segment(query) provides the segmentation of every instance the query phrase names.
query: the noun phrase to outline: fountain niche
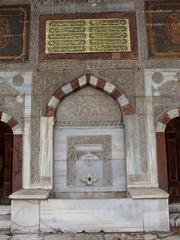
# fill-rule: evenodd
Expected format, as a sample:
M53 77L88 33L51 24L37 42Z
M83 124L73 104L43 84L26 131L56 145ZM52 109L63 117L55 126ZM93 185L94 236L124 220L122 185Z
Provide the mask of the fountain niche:
M54 194L55 198L68 199L80 199L113 198L126 197L126 176L125 155L124 132L124 128L122 122L122 116L120 108L116 101L104 93L96 89L90 87L86 87L69 96L62 101L57 109L54 130Z

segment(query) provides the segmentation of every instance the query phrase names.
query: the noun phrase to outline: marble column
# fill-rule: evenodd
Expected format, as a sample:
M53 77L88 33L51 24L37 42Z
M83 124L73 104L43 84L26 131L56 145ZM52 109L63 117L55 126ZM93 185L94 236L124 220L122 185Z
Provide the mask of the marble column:
M53 166L52 168L53 162L53 133L54 117L41 117L40 126L40 143L41 141L39 158L40 160L40 178L41 180L40 187L44 189L52 189L53 187L52 183L53 175L52 170L53 172Z

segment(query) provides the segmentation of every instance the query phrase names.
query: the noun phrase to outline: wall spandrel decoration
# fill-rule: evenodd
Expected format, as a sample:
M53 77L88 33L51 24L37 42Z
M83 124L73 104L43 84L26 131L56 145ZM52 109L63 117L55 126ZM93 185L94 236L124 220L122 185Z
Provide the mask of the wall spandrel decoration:
M136 19L134 13L123 13L118 12L114 13L93 13L81 14L59 15L48 15L40 16L40 29L39 56L41 60L50 59L99 59L124 59L130 58L134 59L137 58L137 47L136 24Z
M64 20L50 20L46 22L46 53L63 53L98 52L128 52L131 50L130 43L130 38L129 23L128 19L117 19L98 19Z
M149 55L150 57L161 58L180 57L180 2L176 0L169 1L154 1L146 2L146 9L147 27L148 35Z
M22 5L17 6L0 6L0 60L4 60L23 61L28 60L28 43L30 10L30 6L26 5Z

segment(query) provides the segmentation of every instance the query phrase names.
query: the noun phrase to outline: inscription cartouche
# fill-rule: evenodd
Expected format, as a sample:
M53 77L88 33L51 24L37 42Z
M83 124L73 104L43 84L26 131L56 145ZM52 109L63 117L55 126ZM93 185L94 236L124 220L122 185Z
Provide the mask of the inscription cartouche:
M57 53L72 53L95 52L127 52L131 51L130 40L129 19L120 19L112 18L110 19L84 19L62 20L48 20L46 23L46 54Z

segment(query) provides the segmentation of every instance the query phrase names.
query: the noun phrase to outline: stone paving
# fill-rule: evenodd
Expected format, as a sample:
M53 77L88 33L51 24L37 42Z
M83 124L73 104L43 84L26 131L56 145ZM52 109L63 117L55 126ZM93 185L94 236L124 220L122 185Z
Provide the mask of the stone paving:
M1 234L0 236L0 240L163 240L161 239L168 240L180 240L180 228L178 231L177 229L169 233L154 233L156 232L150 233L103 233L95 234L91 233L69 234L57 233L59 234L44 234L40 235L36 234L19 234L11 236L9 235L5 235Z

